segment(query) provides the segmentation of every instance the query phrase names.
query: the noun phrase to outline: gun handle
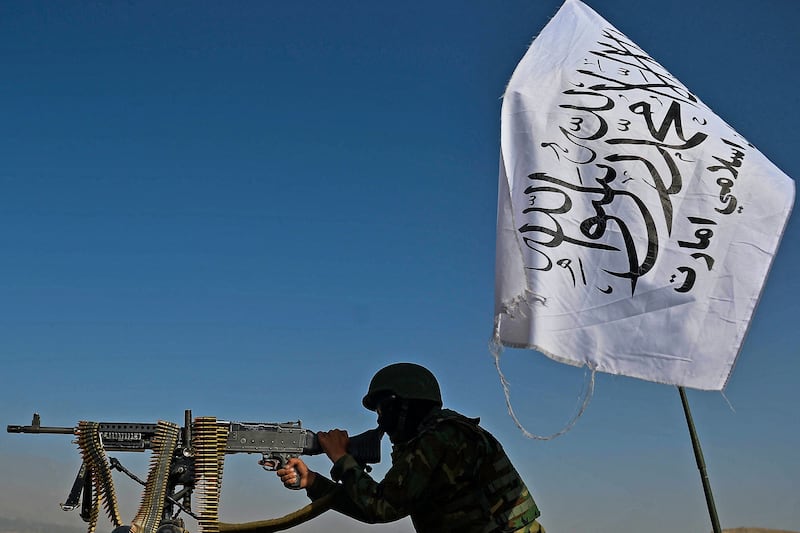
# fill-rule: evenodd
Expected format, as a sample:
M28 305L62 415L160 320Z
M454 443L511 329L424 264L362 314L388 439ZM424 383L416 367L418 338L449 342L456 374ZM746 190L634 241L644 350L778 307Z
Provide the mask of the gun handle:
M381 452L381 440L384 432L379 428L375 428L349 438L347 452L355 458L357 462L363 466L369 464L375 464L380 462ZM315 433L309 432L303 454L306 455L315 455L323 453Z
M267 455L263 455L259 463L265 470L272 471L276 471L282 468L285 468L290 456L276 455L269 457ZM290 484L283 484L288 488L295 490L299 490L301 487L301 483L300 474L296 467L291 467L295 475L295 482Z
M384 432L378 428L375 428L349 438L348 453L351 455L362 465L379 463L381 459L381 440Z
M293 490L300 490L301 488L301 481L300 474L296 467L292 467L291 469L292 469L295 475L295 482L287 485L285 485L289 488Z

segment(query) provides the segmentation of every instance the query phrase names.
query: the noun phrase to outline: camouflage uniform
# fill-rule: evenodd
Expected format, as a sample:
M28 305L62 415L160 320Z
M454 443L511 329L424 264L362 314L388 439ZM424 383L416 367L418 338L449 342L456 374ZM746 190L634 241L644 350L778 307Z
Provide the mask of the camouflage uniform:
M536 519L540 513L531 495L496 439L478 425L478 419L470 419L450 410L436 409L421 422L418 434L407 442L395 445L392 454L392 466L380 484L372 479L349 454L334 463L331 473L335 480L341 481L341 486L320 475L306 491L314 501L334 490L339 490L332 508L358 520L369 523L390 522L410 515L416 530L421 533L544 533Z

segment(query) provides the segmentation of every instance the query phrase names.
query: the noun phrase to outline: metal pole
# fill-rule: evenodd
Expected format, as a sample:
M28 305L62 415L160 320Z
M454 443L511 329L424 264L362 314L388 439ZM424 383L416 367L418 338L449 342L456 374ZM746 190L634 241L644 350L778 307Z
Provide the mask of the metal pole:
M721 533L721 529L705 464L700 444L693 421L685 391L683 387L678 387L689 431L697 465L700 474L706 501L713 529L713 533Z

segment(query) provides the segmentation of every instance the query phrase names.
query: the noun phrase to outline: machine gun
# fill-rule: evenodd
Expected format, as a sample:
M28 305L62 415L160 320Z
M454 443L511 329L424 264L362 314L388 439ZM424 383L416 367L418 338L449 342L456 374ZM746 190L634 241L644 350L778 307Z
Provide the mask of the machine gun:
M187 533L180 515L181 511L196 519L201 533L215 533L221 531L278 531L280 521L273 521L278 529L245 527L237 528L235 524L219 524L218 509L224 458L226 454L245 453L262 453L260 463L265 470L282 469L290 458L323 453L315 433L302 427L300 421L281 423L219 421L213 417L192 418L191 411L186 410L183 427L162 420L157 423L103 423L81 421L76 427L42 427L39 414L34 413L31 426L7 425L8 433L71 434L76 436L83 461L62 509L68 511L81 506L80 516L89 526L88 533L95 530L101 502L115 528L114 533ZM145 487L141 505L130 526L122 526L111 473L112 469L121 471ZM377 428L349 438L348 451L364 468L380 461L380 446L383 433ZM153 450L147 481L139 479L115 458L106 456L105 452L138 452ZM195 491L198 497L198 509L192 508L192 496Z

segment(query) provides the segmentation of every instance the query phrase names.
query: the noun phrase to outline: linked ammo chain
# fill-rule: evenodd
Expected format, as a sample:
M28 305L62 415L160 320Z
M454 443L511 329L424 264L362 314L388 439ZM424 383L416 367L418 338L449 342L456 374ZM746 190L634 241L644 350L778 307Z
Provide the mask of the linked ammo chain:
M219 533L219 505L222 476L228 431L226 427L217 424L216 417L199 417L195 419L192 445L195 462L195 475L198 506L198 525L201 533Z
M110 469L100 435L99 429L100 425L96 422L80 421L76 433L78 442L83 460L90 472L91 482L94 487L93 496L89 519L88 533L93 533L96 527L99 511L99 504L101 500L113 525L118 526L122 523Z
M195 458L195 487L198 498L198 513L192 515L197 517L200 533L219 533L219 505L221 485L228 431L226 426L218 424L215 417L201 417L194 420L191 450L186 450ZM162 519L168 494L168 481L175 451L180 437L180 427L172 422L158 421L152 441L152 452L149 472L138 511L131 524L131 533L155 533ZM99 422L80 421L76 431L77 439L83 460L91 475L91 482L94 488L88 523L88 533L95 533L101 501L114 527L122 524L109 461L103 446Z
M167 494L167 486L174 450L177 444L180 432L180 427L172 422L158 421L152 444L153 450L150 469L139 510L131 525L131 533L155 533L161 521Z

